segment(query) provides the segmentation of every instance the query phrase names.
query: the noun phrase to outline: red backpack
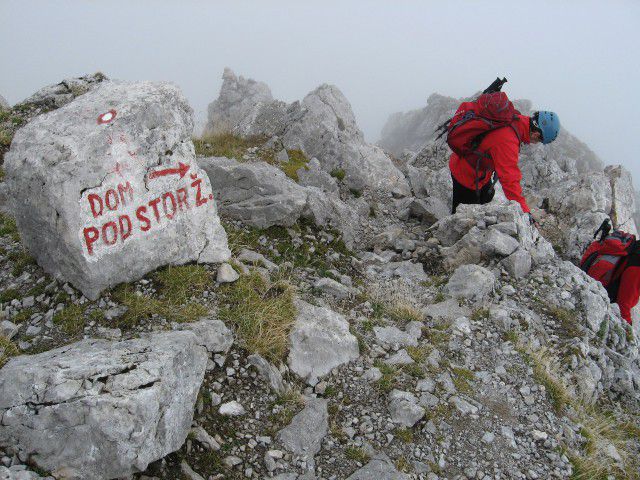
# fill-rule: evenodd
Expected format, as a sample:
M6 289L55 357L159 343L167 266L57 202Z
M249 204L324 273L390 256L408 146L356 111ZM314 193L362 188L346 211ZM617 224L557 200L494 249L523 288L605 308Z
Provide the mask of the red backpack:
M589 245L584 253L580 262L580 266L588 275L602 283L606 289L615 284L616 280L620 278L624 270L628 256L634 248L636 243L636 239L634 235L618 230L609 233L611 226L606 219L599 229L595 232L594 239L601 231L602 234L599 240L595 240Z
M452 118L440 126L441 132L437 139L446 132L446 141L452 151L465 160L476 170L476 184L478 180L479 171L487 169L489 156L477 150L484 137L490 132L500 128L511 127L520 141L520 136L513 124L521 113L515 108L504 92L497 91L490 93L483 93L475 101L465 102L461 104Z

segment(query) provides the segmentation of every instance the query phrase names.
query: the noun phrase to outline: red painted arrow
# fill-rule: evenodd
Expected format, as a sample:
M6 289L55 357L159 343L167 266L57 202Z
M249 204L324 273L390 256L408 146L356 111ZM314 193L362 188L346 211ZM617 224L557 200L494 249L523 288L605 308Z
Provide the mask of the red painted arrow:
M155 171L150 173L149 178L150 179L173 174L179 174L181 179L186 174L190 167L191 166L179 162L178 168L170 168L162 170Z

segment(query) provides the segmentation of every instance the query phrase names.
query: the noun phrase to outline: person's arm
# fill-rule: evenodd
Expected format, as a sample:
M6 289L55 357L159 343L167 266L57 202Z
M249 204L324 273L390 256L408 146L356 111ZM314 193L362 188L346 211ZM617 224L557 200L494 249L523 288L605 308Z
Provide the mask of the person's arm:
M638 302L640 295L640 266L628 266L624 271L620 279L620 286L618 291L617 300L622 316L630 325L632 323L631 310Z
M516 201L521 205L523 212L529 213L530 210L522 193L521 181L522 175L518 165L519 147L518 142L514 140L513 142L502 142L491 147L489 151L494 163L496 173L501 184L505 195L507 199Z

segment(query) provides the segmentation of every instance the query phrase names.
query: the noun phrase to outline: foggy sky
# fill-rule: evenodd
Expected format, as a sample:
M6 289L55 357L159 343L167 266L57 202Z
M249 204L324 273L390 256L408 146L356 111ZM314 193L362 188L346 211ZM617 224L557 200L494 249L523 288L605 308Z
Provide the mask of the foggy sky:
M218 96L223 68L229 65L236 73L268 83L275 97L289 102L300 98L323 82L337 85L351 102L359 124L369 141L376 141L389 113L424 107L431 92L463 97L483 88L498 75L509 77L505 90L512 98L530 98L535 108L556 110L564 126L586 143L608 164L621 163L633 172L636 186L640 184L640 119L640 32L640 2L636 1L437 1L272 1L66 0L0 0L0 66L0 93L13 105L43 86L99 70L113 78L131 80L170 80L180 85L199 118L205 118L207 104Z

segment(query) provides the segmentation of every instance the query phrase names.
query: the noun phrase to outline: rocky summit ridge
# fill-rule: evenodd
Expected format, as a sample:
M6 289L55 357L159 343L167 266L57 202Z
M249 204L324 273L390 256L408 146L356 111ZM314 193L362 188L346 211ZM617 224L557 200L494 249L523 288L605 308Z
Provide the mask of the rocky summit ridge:
M0 135L5 149L0 194L0 479L143 479L491 479L638 478L640 443L640 345L636 331L627 325L601 285L574 265L594 230L606 215L635 233L635 197L631 176L622 166L605 166L581 141L564 131L554 148L524 147L521 155L526 195L542 225L533 228L519 206L498 194L490 205L466 205L450 216L449 151L430 134L456 107L458 100L433 94L423 109L390 117L378 147L365 142L346 97L334 86L322 85L291 105L274 99L267 85L225 70L220 94L210 105L206 135L193 139L192 110L177 87L164 82L119 82L100 74L71 79L43 89L16 106L0 105ZM516 102L524 113L532 109L529 101Z

